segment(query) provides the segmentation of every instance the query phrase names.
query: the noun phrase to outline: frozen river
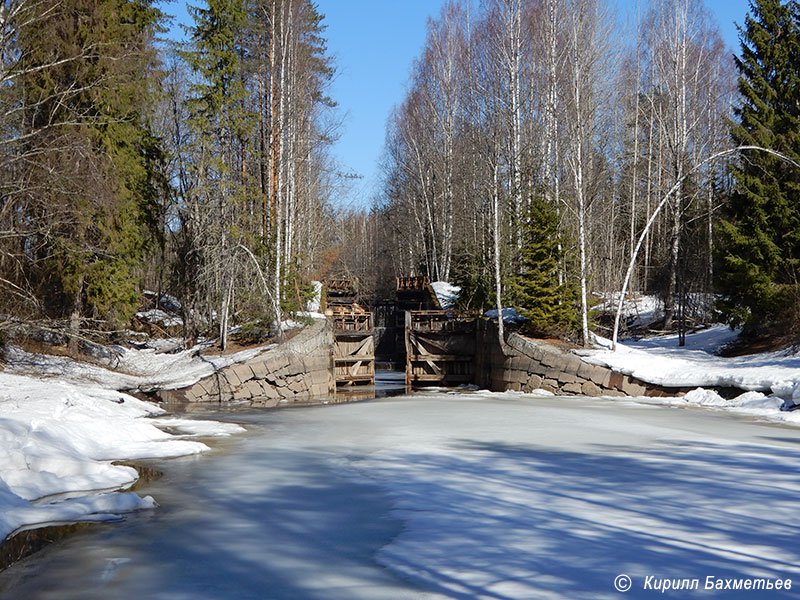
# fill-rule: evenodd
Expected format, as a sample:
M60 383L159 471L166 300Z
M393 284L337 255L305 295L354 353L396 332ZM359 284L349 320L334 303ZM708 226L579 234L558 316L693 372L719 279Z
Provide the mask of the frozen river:
M361 403L226 413L220 417L245 424L249 433L219 442L211 454L151 463L165 474L139 491L155 496L161 508L129 516L123 523L97 527L73 536L0 573L0 598L49 599L179 600L476 598L495 599L551 598L580 599L664 597L654 586L698 581L698 590L676 592L681 598L798 598L800 587L800 431L707 411L669 408L621 401L534 397L511 394L425 392ZM792 590L704 592L708 576L715 582L776 581L792 580ZM631 588L624 596L614 589L615 581Z

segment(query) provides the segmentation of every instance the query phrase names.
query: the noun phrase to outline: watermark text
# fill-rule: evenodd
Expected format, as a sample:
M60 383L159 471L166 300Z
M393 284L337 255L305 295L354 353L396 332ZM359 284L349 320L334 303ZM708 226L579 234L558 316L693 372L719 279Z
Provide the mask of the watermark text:
M738 591L742 590L755 591L760 590L771 591L792 589L792 580L780 578L758 578L748 577L734 578L709 575L703 578L665 578L647 574L642 581L640 589L665 593L672 590L699 590ZM619 574L614 581L614 588L619 592L624 593L637 586L632 578L625 574Z

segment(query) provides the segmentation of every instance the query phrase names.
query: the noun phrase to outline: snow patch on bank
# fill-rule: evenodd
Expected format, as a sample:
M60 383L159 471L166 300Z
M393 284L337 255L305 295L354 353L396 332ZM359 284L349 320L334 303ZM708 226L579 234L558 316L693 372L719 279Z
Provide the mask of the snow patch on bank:
M718 325L686 336L686 345L680 348L677 335L669 335L618 344L617 352L611 351L611 341L598 338L599 349L575 351L587 362L603 366L644 381L669 388L698 388L686 394L683 398L655 399L648 398L646 402L685 406L690 405L723 409L785 424L800 425L800 411L786 412L787 408L800 403L800 358L794 353L782 351L735 357L722 357L717 354L723 347L736 339L738 333L723 325ZM722 388L726 387L738 388L746 392L732 400L725 400L714 392L703 388Z
M207 346L200 346L174 353L165 353L151 348L139 349L116 347L119 357L115 370L96 365L79 362L67 357L28 353L17 347L9 347L6 351L7 364L5 373L58 379L80 385L90 383L112 390L122 390L139 389L146 392L158 389L177 389L191 385L224 367L249 360L274 347L273 344L224 355L200 355L199 350Z
M527 319L520 314L516 308L502 308L502 319L505 324L514 325L520 325ZM484 316L493 320L497 320L499 314L497 309L492 309L485 312Z
M714 353L723 345L735 339L737 333L730 331L725 325L718 325L706 330L686 337L686 347L678 347L677 336L671 335L618 345L616 353L607 348L577 352L588 362L609 367L614 370L654 384L670 387L735 387L747 391L778 392L786 393L786 384L791 381L792 387L800 381L800 359L796 355L777 352L735 357L720 357Z
M163 413L162 409L126 394L90 383L76 384L63 379L47 378L40 379L0 372L0 527L0 540L21 528L43 523L105 520L121 513L157 506L152 497L141 498L132 493L92 493L127 488L138 478L136 470L112 461L173 457L199 453L209 449L205 444L176 437L155 425L168 426L184 434L229 435L243 429L237 425L176 419L156 421L151 418ZM57 495L81 495L64 500Z
M444 281L438 281L430 284L442 309L446 310L454 308L461 292L461 288Z

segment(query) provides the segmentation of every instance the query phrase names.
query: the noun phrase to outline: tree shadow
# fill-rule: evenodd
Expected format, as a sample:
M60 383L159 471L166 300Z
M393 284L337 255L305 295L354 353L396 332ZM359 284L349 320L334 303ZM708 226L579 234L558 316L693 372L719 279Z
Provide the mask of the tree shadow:
M369 467L390 478L398 516L408 522L408 529L390 546L381 551L380 558L404 574L457 598L617 598L613 585L616 574L627 573L635 583L627 597L648 597L659 592L642 589L645 578L699 578L701 590L707 576L735 578L749 577L792 578L800 583L800 553L795 540L800 539L798 451L745 444L727 445L688 443L665 444L632 453L629 448L597 446L597 453L555 451L534 446L462 441L443 453L383 455ZM757 598L758 592L726 592L724 598ZM769 598L796 597L796 592L771 591Z
M156 497L173 497L158 511L131 517L120 527L106 528L45 552L47 569L25 571L24 560L7 598L153 599L157 600L286 599L359 599L446 598L505 600L525 598L620 598L612 584L617 574L627 573L635 583L626 598L651 598L661 592L641 589L645 578L699 578L701 590L706 576L790 578L800 583L800 525L797 492L800 487L799 450L750 444L662 443L638 450L601 444L575 453L529 444L460 440L425 451L397 446L371 454L312 446L255 448L216 458L213 470L205 459L177 459L187 470L176 483L165 464L165 477L154 484ZM758 592L716 594L725 598L758 598ZM771 591L769 598L796 597L791 591Z

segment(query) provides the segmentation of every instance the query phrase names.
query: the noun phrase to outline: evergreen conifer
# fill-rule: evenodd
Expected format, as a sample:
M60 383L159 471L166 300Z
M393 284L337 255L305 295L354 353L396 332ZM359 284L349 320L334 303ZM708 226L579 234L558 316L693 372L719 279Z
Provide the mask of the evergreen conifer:
M736 190L726 205L724 217L717 229L718 289L724 296L720 304L724 315L732 325L745 325L745 333L754 334L790 324L795 327L800 323L800 288L798 282L798 268L800 264L800 169L770 154L753 151L731 169L736 181ZM741 56L736 59L742 103L736 110L738 121L732 128L732 135L737 145L757 145L777 151L800 163L800 37L798 29L800 14L797 2L783 4L778 0L751 0L750 13L740 31Z
M32 68L19 82L26 101L23 134L28 136L25 152L37 159L30 161L30 176L41 183L29 192L36 200L27 204L30 219L39 223L40 237L31 256L33 267L30 280L39 282L39 291L53 316L68 313L75 319L86 316L125 322L139 305L138 275L147 247L157 233L157 203L167 184L162 175L163 153L146 120L159 82L154 40L164 16L151 0L64 0L42 3L48 29L44 35L41 22L21 31L18 42L28 67L64 60L47 69Z
M559 281L558 272L564 257L562 246L559 242L558 222L556 213L543 197L533 198L524 231L524 243L521 250L522 272L509 281L509 293L513 302L520 305L522 315L527 318L526 329L534 335L546 335L563 334L580 330L580 316L577 304L577 294L575 289Z

